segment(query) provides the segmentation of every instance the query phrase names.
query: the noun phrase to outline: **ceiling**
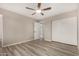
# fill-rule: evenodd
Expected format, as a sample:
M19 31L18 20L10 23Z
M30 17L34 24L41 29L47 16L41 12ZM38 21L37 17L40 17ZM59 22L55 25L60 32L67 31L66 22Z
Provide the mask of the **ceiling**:
M34 11L26 9L25 7L29 7L32 8L37 9L37 3L0 3L0 8L2 8L10 11L15 12L19 14L27 16L38 20L46 18L52 16L54 16L61 13L72 11L77 9L77 4L75 3L42 3L41 8L42 9L48 7L52 7L52 9L47 11L42 12L46 15L43 16L39 14L32 15L30 14L34 13Z

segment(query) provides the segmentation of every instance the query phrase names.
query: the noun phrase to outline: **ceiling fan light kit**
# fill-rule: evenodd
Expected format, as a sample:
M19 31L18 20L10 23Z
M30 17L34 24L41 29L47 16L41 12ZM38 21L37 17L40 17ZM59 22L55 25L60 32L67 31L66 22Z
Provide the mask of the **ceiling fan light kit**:
M37 12L35 13L39 13L43 12L39 9L35 11Z

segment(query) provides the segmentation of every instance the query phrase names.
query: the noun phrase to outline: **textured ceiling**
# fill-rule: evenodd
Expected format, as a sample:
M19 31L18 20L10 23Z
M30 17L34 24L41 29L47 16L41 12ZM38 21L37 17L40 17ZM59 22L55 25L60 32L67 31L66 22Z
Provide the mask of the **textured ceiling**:
M1 4L0 2L0 8L1 8L11 11L24 15L38 20L46 18L52 16L54 16L61 13L72 11L77 9L77 4L75 3L42 3L41 8L42 9L48 7L52 7L52 9L48 11L46 11L42 12L46 15L43 16L39 14L31 15L31 14L36 11L29 10L24 7L30 7L36 9L37 9L37 3L3 3Z

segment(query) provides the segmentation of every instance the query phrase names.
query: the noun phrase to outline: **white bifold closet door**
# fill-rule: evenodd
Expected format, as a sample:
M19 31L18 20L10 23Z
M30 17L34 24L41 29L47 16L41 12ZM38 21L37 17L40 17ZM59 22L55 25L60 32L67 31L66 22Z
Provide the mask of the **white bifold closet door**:
M73 45L77 45L77 17L75 16L76 17L71 17L67 18L59 19L55 21L52 21L52 41L56 41L59 42Z
M43 24L38 22L35 22L34 25L34 37L35 41L37 39L43 39Z

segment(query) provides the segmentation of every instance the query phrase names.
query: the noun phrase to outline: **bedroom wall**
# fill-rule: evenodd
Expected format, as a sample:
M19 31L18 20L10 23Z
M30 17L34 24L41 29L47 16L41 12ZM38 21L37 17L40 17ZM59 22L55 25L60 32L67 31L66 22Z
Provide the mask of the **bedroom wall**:
M44 22L43 20L43 28L44 30L43 29L44 33L44 40L48 41L52 41L52 23L51 19L53 18L48 18L47 20L46 18Z
M57 41L57 42L66 43L66 44L77 45L77 10L74 11L68 12L67 13L64 13L45 19L44 24L45 24L45 27L44 27L44 38L45 38L45 40L47 40L47 41ZM49 21L47 21L48 19ZM46 21L47 21L47 22ZM52 23L51 23L52 22Z
M17 14L17 13L6 10L2 9L0 9L0 12L3 16L3 46L6 46L15 44L23 42L27 42L28 41L33 40L33 29L34 19L21 15Z

